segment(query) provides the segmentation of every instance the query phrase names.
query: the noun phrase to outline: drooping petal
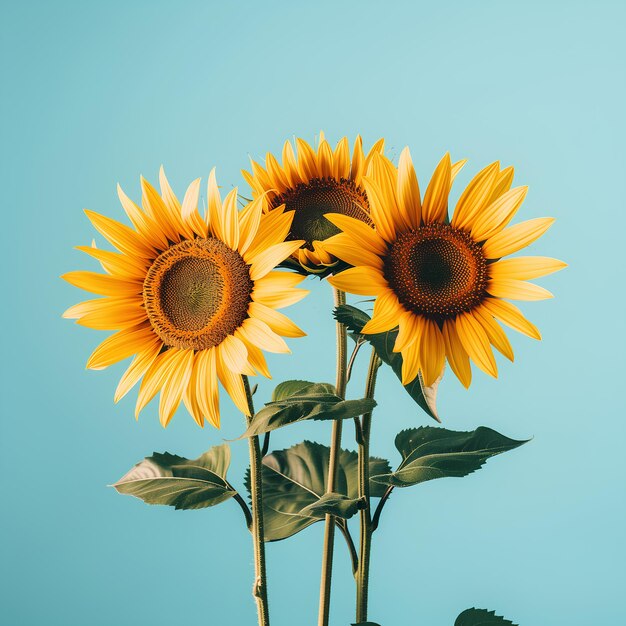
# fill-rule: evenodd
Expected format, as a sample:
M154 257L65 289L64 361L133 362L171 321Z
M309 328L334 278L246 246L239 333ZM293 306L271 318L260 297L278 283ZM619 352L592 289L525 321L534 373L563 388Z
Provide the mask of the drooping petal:
M194 354L192 350L181 350L173 359L170 371L168 376L165 380L161 392L159 407L159 413L160 421L163 427L167 426L177 409L182 399L183 393L189 383L193 366L193 358Z
M471 312L460 314L456 319L456 329L462 345L465 350L476 365L486 373L497 378L497 367L488 337L480 322L473 316Z
M420 344L419 359L425 385L430 386L434 383L441 373L445 363L445 348L443 338L438 326L433 320L425 320L422 334L419 340Z
M239 328L238 330L247 343L251 343L266 351L276 353L289 353L291 352L284 339L276 333L264 322L257 318L247 318Z
M398 325L399 319L404 311L400 305L396 295L390 289L384 289L375 300L372 319L365 324L361 332L365 334L374 334L390 330Z
M515 360L512 347L506 335L502 329L489 311L481 306L476 306L472 312L475 318L479 320L488 337L491 344L502 354L511 361Z
M253 301L249 304L248 312L248 316L259 319L266 323L274 332L284 337L302 337L307 334L301 329L285 315L274 309L257 302Z
M448 319L444 321L442 332L447 359L453 371L465 388L470 388L472 374L469 357L459 338L454 320Z
M515 330L537 340L541 340L541 334L535 325L528 321L519 309L511 303L497 298L486 298L480 305L486 309L495 317L503 323Z

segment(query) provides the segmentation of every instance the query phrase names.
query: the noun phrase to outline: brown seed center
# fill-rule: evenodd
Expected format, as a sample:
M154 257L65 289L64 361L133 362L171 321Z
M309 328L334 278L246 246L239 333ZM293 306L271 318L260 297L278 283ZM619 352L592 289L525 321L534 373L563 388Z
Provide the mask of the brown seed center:
M372 224L369 214L369 204L364 190L360 187L356 186L352 180L328 178L316 178L289 189L275 198L272 203L274 207L285 204L287 211L295 211L290 233L288 239L293 240L302 239L306 241L303 247L313 249L312 241L323 241L340 232L335 226L323 216L327 213L337 213L350 216L361 220L368 224Z
M468 233L445 224L431 224L415 230L400 234L391 246L384 268L385 277L405 308L439 322L470 310L479 304L485 297L488 277L486 260L479 246Z
M248 267L241 256L216 238L198 239L184 241L170 247L157 257L149 269L144 282L143 297L149 319L156 333L168 347L173 347L200 350L216 346L237 329L246 318L253 286Z

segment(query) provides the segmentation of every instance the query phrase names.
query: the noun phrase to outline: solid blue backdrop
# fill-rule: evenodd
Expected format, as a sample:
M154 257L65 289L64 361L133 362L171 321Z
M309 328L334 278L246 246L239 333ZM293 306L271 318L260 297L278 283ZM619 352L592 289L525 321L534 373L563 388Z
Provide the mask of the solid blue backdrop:
M209 510L182 512L147 505L106 488L148 453L167 450L191 457L242 432L242 419L229 401L223 401L223 430L199 429L182 409L166 431L159 426L154 403L134 422L134 393L115 406L111 398L124 365L101 372L85 371L86 358L106 334L77 327L60 316L66 307L89 296L57 279L62 272L96 267L71 247L89 243L95 234L81 210L85 207L122 220L115 183L137 200L140 174L155 182L162 162L177 193L216 164L223 188L243 184L238 170L295 134L312 141L321 128L332 142L361 133L367 146L383 135L394 158L408 143L423 186L444 151L470 160L455 184L454 197L474 173L495 159L516 166L516 183L531 186L519 219L553 215L559 221L530 251L567 260L569 269L540 282L556 293L556 299L522 306L545 335L541 343L511 332L517 362L499 360L500 380L476 372L469 392L448 374L439 397L445 426L459 430L489 425L514 438L534 437L528 445L493 460L469 478L435 481L393 495L374 539L370 617L386 625L451 626L458 612L470 606L493 608L524 626L619 624L624 618L624 326L624 113L625 5L621 2L315 2L119 2L62 2L2 2L2 80L3 296L0 561L0 621L8 626L163 626L182 622L231 626L253 623L251 540L233 501ZM322 527L319 523L291 540L267 546L273 625L316 623ZM287 311L310 335L291 342L294 355L269 358L275 381L294 376L333 381L333 331L329 285L310 279L311 297ZM386 369L380 376L372 452L398 462L392 439L400 429L429 423ZM353 619L354 590L344 546L338 537L331 624L345 626ZM279 431L271 442L281 448L305 438L328 442L329 425L316 423ZM247 459L246 443L237 442L230 477L239 486ZM365 364L359 364L351 394L361 394ZM267 399L274 382L261 380L259 396Z

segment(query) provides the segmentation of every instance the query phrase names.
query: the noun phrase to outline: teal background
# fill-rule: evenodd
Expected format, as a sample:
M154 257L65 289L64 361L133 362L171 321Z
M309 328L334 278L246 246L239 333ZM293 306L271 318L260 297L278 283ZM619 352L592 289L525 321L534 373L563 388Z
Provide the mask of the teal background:
M9 626L163 626L175 623L234 625L253 623L251 543L235 503L193 513L148 506L106 487L149 452L169 450L191 457L242 432L242 420L228 400L223 402L223 430L199 429L182 409L166 431L158 423L154 403L134 422L135 391L116 406L111 399L124 365L101 372L85 371L84 361L106 334L78 327L60 317L64 308L88 296L57 279L65 271L96 267L72 246L89 243L94 233L82 211L84 207L122 219L114 185L119 181L131 197L139 198L139 173L155 182L161 162L181 198L187 183L218 165L218 179L225 189L242 183L238 170L295 134L311 140L323 128L332 142L361 133L367 145L383 135L393 157L408 143L423 187L443 152L470 159L455 187L454 198L474 173L494 159L516 166L516 182L531 187L519 219L550 215L559 221L530 252L565 259L571 267L540 282L555 292L556 299L521 306L545 335L541 343L511 332L517 363L499 359L500 380L476 372L469 393L448 374L440 392L440 410L447 427L464 430L485 424L515 438L534 437L528 445L495 459L469 478L434 481L393 496L374 541L370 618L385 625L451 626L458 612L470 606L492 608L525 626L623 624L625 479L624 428L624 217L625 5L621 2L319 2L308 5L290 2L2 2L2 259L2 419L0 427L0 622ZM318 524L290 541L268 545L272 623L277 626L316 623L322 526ZM310 280L311 296L288 312L311 336L292 343L293 356L269 357L275 381L294 376L332 381L334 361L329 286ZM372 451L398 462L392 439L400 429L429 423L387 370L381 372ZM331 624L345 626L353 619L353 586L343 543L338 538ZM271 439L276 448L307 438L328 442L329 425L316 423L283 430ZM240 486L248 451L242 442L234 444L231 480ZM352 395L362 393L363 363L356 372ZM258 397L267 398L274 383L262 380Z

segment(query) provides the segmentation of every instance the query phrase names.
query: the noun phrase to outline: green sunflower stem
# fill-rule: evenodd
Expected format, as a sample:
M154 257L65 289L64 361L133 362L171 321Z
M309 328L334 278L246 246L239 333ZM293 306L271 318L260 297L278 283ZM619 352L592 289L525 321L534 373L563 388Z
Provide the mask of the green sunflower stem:
M328 626L329 622L332 573L335 531L335 517L326 514L322 561L322 568L320 588L320 597L318 621L318 626ZM336 392L339 397L345 397L347 377L347 334L346 327L338 322L336 326L337 346L336 354L337 358L336 373ZM333 492L336 488L337 469L340 452L342 429L342 420L334 420L332 429L329 464L326 491ZM336 307L345 304L346 300L345 292L334 288L334 302Z
M258 436L249 437L250 476L252 511L251 529L253 540L255 571L255 579L253 587L253 593L257 606L259 626L269 626L270 622L269 615L264 537L262 481L262 457L261 448ZM254 410L253 401L248 376L242 376L250 415L245 418L249 427Z
M369 449L371 429L372 412L362 415L361 429L358 453L359 496L365 499L367 507L359 512L360 524L360 538L358 568L356 572L356 623L366 622L368 609L369 573L372 534L374 529L372 524L369 477L369 462L370 454ZM374 397L377 373L381 361L373 348L370 359L365 390L365 397L370 398Z

